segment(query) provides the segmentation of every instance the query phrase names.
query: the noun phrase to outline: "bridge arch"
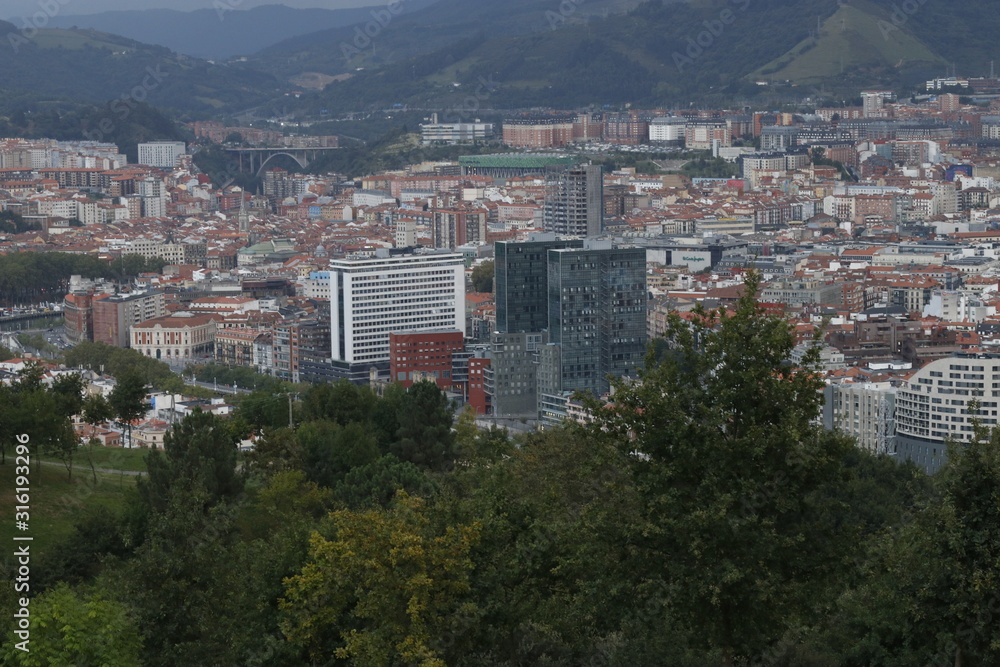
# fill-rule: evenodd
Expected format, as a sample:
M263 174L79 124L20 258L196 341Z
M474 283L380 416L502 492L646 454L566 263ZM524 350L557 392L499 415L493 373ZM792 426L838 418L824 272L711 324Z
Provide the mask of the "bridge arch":
M303 170L307 168L309 164L308 158L304 155L300 158L291 152L281 151L270 154L262 163L254 175L259 177L263 172L268 163L275 158L281 155L285 155L295 161Z

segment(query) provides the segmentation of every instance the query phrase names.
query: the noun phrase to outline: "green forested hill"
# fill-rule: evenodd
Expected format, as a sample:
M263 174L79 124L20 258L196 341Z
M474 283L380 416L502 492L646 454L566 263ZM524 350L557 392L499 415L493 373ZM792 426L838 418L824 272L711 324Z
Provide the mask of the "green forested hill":
M668 3L648 2L626 14L585 21L555 21L553 30L547 21L533 34L490 38L486 31L428 55L373 71L364 71L347 82L330 84L321 104L337 107L347 102L375 105L404 102L420 106L447 106L465 98L485 80L491 82L488 104L500 108L541 106L570 107L592 104L654 104L678 101L683 97L737 96L757 93L754 84L746 78L756 67L779 57L807 37L818 16L829 16L835 8L828 0L729 2Z
M958 3L897 3L881 0L692 0L685 2L651 0L627 11L584 14L585 5L569 0L557 6L538 2L491 3L491 10L467 8L471 0L446 0L422 12L395 20L373 37L367 47L356 51L346 33L319 34L301 42L301 49L281 67L307 67L333 75L348 72L352 79L332 83L315 103L316 109L361 109L406 104L419 108L447 109L481 91L482 82L490 82L488 100L478 95L478 108L571 107L593 104L660 104L730 102L771 94L777 84L785 97L796 97L795 85L822 88L838 99L867 86L910 88L922 80L942 73L950 62L961 76L985 75L1000 50L992 38L1000 28L1000 17L986 0ZM422 27L415 21L430 10L449 11L456 17L435 29ZM407 59L418 48L424 52ZM471 26L465 18L478 18Z
M286 79L302 72L315 71L333 75L399 62L438 50L481 33L492 38L521 34L548 32L567 23L574 24L623 12L640 4L643 0L568 0L555 2L534 0L506 0L490 2L463 0L408 0L384 7L375 5L365 21L356 26L325 30L287 40L264 50L250 61L252 65ZM397 15L386 12L387 7L398 8Z
M6 97L24 97L28 99L56 98L78 102L104 103L116 99L131 99L177 110L205 114L228 109L240 109L259 103L284 91L274 78L264 73L221 65L176 54L166 48L144 44L125 38L91 30L63 29L17 30L11 23L0 25L0 45L4 49L3 66L0 70L0 89Z
M564 0L558 3L528 0L483 3L478 0L440 0L408 6L406 12L373 9L379 17L358 25L313 33L280 43L242 62L217 65L93 30L51 29L24 32L9 24L0 24L0 35L11 47L0 73L1 110L41 100L99 102L131 97L184 113L205 116L238 112L278 100L288 112L336 113L406 106L419 110L453 110L452 116L470 118L482 109L595 106L769 103L824 94L841 101L870 85L911 91L921 80L945 73L950 65L959 76L985 75L1000 52L994 37L1000 30L1000 15L988 0L948 3L877 0ZM310 87L330 81L325 90L315 94ZM302 92L300 100L288 95L293 89Z

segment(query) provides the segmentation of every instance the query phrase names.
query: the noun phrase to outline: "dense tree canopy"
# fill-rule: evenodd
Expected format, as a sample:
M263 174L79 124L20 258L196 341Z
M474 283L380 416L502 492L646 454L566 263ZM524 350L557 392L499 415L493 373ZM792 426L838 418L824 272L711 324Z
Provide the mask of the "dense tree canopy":
M11 384L0 384L0 463L6 463L6 452L15 446L19 435L28 434L30 438L30 447L36 462L40 464L39 453L52 454L64 460L70 477L77 443L70 419L82 408L82 381L77 374L62 375L49 384L45 383L44 370L40 365L32 363L27 365Z
M80 275L87 278L112 277L112 271L109 265L101 260L89 255L53 252L41 253L31 252L0 254L0 305L9 306L59 300L65 295L67 282L72 275Z
M474 268L471 276L472 290L475 292L482 292L493 293L493 284L495 269L495 262L491 260L480 263Z
M64 361L68 367L90 369L96 372L104 372L117 378L129 375L136 376L146 384L158 389L176 388L179 380L166 363L147 357L136 350L117 347L100 342L82 342L65 352Z
M43 596L105 620L124 656L140 655L131 664L296 665L682 665L988 665L997 662L999 434L982 430L972 444L953 450L947 470L933 478L816 427L821 385L812 352L798 368L786 362L795 340L787 323L757 306L752 275L742 298L731 311L675 317L637 381L616 383L613 405L589 404L594 421L514 436L498 429L480 430L469 411L457 417L436 384L390 385L380 393L345 383L248 395L231 421L197 412L172 429L162 452L149 452L148 473L122 511L91 511L81 517L70 537L44 554ZM53 415L75 407L69 397L41 387L38 372L2 389L3 428L47 428L17 421L30 396ZM235 441L253 429L256 450L239 461ZM66 649L77 621L51 640ZM81 664L92 655L79 647L71 650ZM84 416L105 409L85 401Z

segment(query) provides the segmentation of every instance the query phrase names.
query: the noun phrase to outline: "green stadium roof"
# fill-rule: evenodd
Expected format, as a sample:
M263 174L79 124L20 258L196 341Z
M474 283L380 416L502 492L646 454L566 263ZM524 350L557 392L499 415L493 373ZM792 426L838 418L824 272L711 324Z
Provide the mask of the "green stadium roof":
M459 160L461 167L506 168L543 168L550 165L571 165L579 162L576 157L565 154L496 154L490 155L461 156Z

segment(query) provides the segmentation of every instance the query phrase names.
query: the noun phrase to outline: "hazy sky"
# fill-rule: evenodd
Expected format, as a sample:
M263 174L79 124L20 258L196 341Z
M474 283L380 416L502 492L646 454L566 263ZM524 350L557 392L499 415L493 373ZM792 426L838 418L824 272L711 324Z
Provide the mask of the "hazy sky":
M113 10L127 10L157 8L168 8L184 11L191 11L199 9L216 9L216 3L222 3L237 9L244 9L267 4L283 4L291 7L306 8L316 7L321 8L334 9L387 4L387 0L283 0L279 1L275 0L0 0L0 18L11 19L21 17L28 17L48 7L50 12L56 7L61 15L81 15Z

